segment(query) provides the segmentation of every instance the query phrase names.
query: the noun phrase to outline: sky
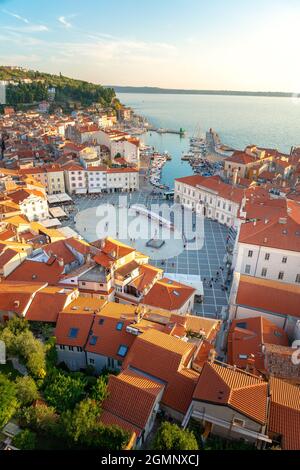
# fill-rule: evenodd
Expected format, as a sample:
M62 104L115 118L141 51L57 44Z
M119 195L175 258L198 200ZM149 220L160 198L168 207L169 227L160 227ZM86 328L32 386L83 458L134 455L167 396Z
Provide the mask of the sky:
M150 0L53 0L49 1L33 0L0 0L0 65L18 65L45 72L58 73L106 85L154 86L170 88L225 90L273 91L300 92L299 28L300 22L300 0Z

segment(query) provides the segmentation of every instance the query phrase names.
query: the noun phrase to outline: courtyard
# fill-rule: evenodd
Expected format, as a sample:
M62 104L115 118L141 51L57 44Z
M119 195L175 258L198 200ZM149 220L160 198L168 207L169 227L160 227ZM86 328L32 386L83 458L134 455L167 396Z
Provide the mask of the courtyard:
M203 283L204 291L204 302L201 303L195 302L195 313L201 316L210 317L218 317L221 313L223 307L227 307L228 303L229 285L225 291L222 287L225 284L227 275L226 262L226 241L228 234L228 228L212 220L204 219L203 229L204 233L203 239L198 249L193 250L175 250L176 255L170 257L166 256L166 252L157 250L153 256L148 252L151 258L150 263L163 269L167 273L196 275L200 275ZM78 232L89 241L93 241L93 232L90 231L97 223L92 214L88 210L94 208L94 212L100 204L110 204L118 206L120 194L106 194L78 196L73 197L75 205L74 218L64 223ZM141 204L150 209L152 204L167 204L172 205L172 202L167 201L158 195L145 191L136 192L128 194L128 205ZM136 240L128 240L128 244L139 250L141 249ZM85 211L87 211L84 218L86 226L84 228L80 214ZM81 222L76 223L76 219Z

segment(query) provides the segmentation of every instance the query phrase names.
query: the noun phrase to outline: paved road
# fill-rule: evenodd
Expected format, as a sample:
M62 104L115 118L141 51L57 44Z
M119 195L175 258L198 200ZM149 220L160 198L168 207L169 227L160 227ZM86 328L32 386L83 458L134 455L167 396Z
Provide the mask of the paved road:
M205 235L202 249L189 251L185 250L176 257L167 259L163 264L163 260L154 260L150 262L154 265L163 268L165 272L196 275L200 275L202 280L207 279L204 283L204 303L195 304L195 312L200 315L214 318L220 314L223 307L228 305L228 301L229 287L227 292L222 290L221 285L225 283L226 275L225 261L226 253L226 240L228 233L228 228L212 220L204 219L204 231ZM74 199L78 211L82 211L88 208L97 206L102 203L111 203L118 204L120 194L110 194L97 197L83 197ZM131 204L143 204L149 208L153 204L163 203L173 204L165 200L160 199L147 191L140 191L131 194L128 199ZM219 276L216 282L210 283L211 278L217 279L216 272L219 272ZM75 223L67 223L70 227L76 230ZM219 270L221 266L225 269L223 271Z

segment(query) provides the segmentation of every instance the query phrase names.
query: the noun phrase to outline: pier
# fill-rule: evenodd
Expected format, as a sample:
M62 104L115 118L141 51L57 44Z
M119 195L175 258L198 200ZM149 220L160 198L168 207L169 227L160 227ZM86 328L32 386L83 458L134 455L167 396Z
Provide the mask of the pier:
M186 131L184 129L180 128L180 130L167 129L163 128L159 128L149 127L148 130L150 132L155 132L161 134L174 134L182 136L184 136L186 135Z
M212 156L216 159L223 159L229 156L231 156L235 149L234 149L223 144L222 144L219 136L217 132L212 129L210 129L206 134L206 139L207 151L208 155Z

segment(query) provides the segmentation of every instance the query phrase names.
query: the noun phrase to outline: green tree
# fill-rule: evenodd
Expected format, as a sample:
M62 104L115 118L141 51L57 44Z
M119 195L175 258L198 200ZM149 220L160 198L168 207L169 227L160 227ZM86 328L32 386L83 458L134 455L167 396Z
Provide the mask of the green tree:
M47 382L44 391L44 396L48 404L52 406L60 413L73 408L84 397L86 384L86 379L84 376L77 374L68 374L61 371L54 370L47 378Z
M154 444L154 450L198 450L198 446L197 441L194 435L191 431L184 430L177 425L168 422L164 422L160 427L155 437Z
M107 377L100 376L97 380L96 384L92 387L90 395L93 399L102 404L105 399L106 399L108 395L107 386Z
M76 405L73 411L68 410L62 415L61 419L61 423L71 443L72 442L77 443L83 440L85 436L92 432L95 428L100 415L100 408L99 404L95 401L91 399L85 399Z
M32 430L44 433L53 433L56 426L59 418L55 411L54 407L51 407L44 403L40 403L33 407L23 407L20 411L18 415L20 424L23 427L28 427Z
M115 425L111 426L106 426L100 423L98 423L92 432L88 434L84 437L84 445L90 449L107 450L115 451L122 450L128 443L130 438L130 434L123 429Z
M13 441L13 445L19 449L24 450L34 450L36 447L36 434L29 430L28 429L21 431L19 434L14 437Z
M2 374L0 372L0 429L2 429L5 424L9 421L18 409L18 401L17 401L15 385Z
M6 323L4 329L6 329L12 332L16 336L28 330L29 330L29 325L27 321L25 319L17 317L13 317Z
M37 339L36 339L31 331L27 330L16 336L15 341L16 347L19 354L24 360L29 371L34 377L39 378L44 378L45 374L46 365L45 354L45 348L43 344Z
M39 397L39 395L37 387L35 381L29 376L25 376L23 377L18 377L15 382L16 392L17 399L18 399L21 405L22 406L29 405L35 400Z

